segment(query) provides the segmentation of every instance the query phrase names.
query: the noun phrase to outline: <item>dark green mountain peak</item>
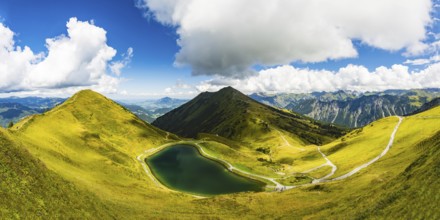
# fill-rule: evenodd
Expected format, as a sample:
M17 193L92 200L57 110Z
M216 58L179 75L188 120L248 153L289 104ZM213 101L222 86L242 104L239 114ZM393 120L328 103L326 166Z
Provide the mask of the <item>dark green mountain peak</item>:
M165 130L187 137L196 137L201 133L206 133L220 136L238 141L242 141L246 139L258 138L271 132L284 131L290 133L305 143L321 143L329 141L341 134L341 130L328 125L324 125L313 120L296 114L280 110L257 102L232 87L226 87L216 92L208 92L202 93L192 100L168 113L154 121L153 125Z

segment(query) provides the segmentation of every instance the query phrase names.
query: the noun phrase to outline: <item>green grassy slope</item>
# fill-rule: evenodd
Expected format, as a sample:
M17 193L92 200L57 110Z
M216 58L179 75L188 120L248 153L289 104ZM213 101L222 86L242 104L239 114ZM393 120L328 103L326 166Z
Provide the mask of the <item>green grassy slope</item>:
M350 171L355 167L359 166L367 162L380 154L388 143L392 132L398 121L397 117L387 117L374 122L362 128L353 131L343 137L336 140L331 143L321 147L322 150L328 157L338 168L335 174L337 176L344 174Z
M388 153L377 162L344 180L305 186L282 192L241 193L204 198L197 198L162 188L149 178L136 160L136 156L144 151L165 143L175 141L176 137L143 123L129 112L102 96L90 91L84 91L74 96L64 104L42 115L31 117L17 124L8 134L12 142L29 150L29 158L38 157L50 171L81 192L92 192L101 203L92 207L99 211L110 207L110 212L96 218L111 218L112 213L118 213L117 218L126 219L152 218L193 219L297 219L301 218L312 219L334 218L338 219L401 218L421 218L438 219L440 215L437 207L440 203L439 168L439 141L440 107L409 117L405 117L396 135L394 144ZM339 167L335 177L349 171L360 164L373 158L385 148L387 139L397 122L395 117L380 120L360 130L356 130L320 148ZM269 139L265 143L275 143L278 156L271 159L278 162L285 156L286 176L294 172L302 172L325 163L316 146L312 145L295 150L299 145L288 146L280 144L284 142L277 131L290 143L294 143L296 137L281 129L273 132L275 138ZM260 170L256 163L270 163L255 161L255 155L270 158L270 154L265 154L265 150L258 151L242 146L241 142L208 135L202 145L209 154L220 157L234 163L239 162L244 168ZM327 166L315 171L311 175L322 176L330 171ZM35 205L26 203L22 208L32 210ZM73 216L78 212L74 209L67 209L69 215ZM269 167L264 167L262 173L275 172ZM59 204L66 204L71 200L67 197ZM228 145L212 142L215 138ZM19 195L20 200L27 197ZM11 211L19 212L17 208Z
M73 183L80 188L92 191L100 198L109 203L117 204L119 211L130 210L132 206L146 206L145 201L146 192L153 194L148 188L155 184L144 172L136 157L145 150L176 139L176 135L168 134L144 122L119 105L97 93L87 90L78 93L61 105L46 113L30 117L15 125L11 130L14 140L27 148L32 155L38 158L50 169L68 181ZM130 191L139 192L132 195ZM164 190L156 187L156 190Z
M42 218L40 219L57 218L67 219L72 218L117 218L119 215L112 211L111 207L105 204L94 194L88 191L79 189L73 184L68 182L52 171L48 170L40 160L34 158L23 146L18 145L11 140L6 130L0 128L0 219L18 219L18 218L31 219Z
M245 216L250 219L255 218L268 218L295 219L299 218L314 219L330 218L335 219L434 219L440 218L440 212L437 207L440 203L439 163L440 159L440 106L429 111L420 114L405 118L397 133L394 145L386 155L375 163L356 174L344 180L305 186L280 193L263 193L252 195L230 195L196 203L211 206L222 202L239 207L243 207L246 211L241 212L241 216ZM378 133L382 133L387 124L395 124L395 120L391 117L374 123ZM352 158L347 154L347 161L340 161L336 165L352 164ZM344 152L346 148L334 149L335 154ZM385 146L378 146L369 150L381 151ZM239 213L230 213L235 217L240 217ZM364 132L374 134L373 130ZM359 145L360 148L367 145ZM360 137L356 136L353 141ZM349 136L345 138L349 141Z
M334 126L322 124L297 114L273 108L257 102L231 87L227 87L215 93L203 93L180 107L157 119L153 124L158 127L183 136L192 137L207 141L204 146L213 150L210 151L244 170L275 177L280 177L275 172L283 173L295 171L294 165L300 164L311 167L318 163L323 163L323 159L314 147L306 147L312 144L319 144L326 143L342 135L345 131ZM224 151L221 146L231 147L229 154L215 153L215 151ZM317 158L312 162L310 158Z

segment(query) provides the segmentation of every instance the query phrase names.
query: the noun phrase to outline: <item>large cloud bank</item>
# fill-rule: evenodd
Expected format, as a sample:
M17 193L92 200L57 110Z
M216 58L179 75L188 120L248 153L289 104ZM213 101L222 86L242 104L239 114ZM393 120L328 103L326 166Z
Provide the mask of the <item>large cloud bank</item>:
M89 87L102 92L115 92L118 84L120 71L132 55L132 50L130 47L127 53L129 57L122 60L110 63L113 58L116 54L116 50L107 45L106 31L90 22L85 22L79 21L75 18L71 18L67 23L67 36L63 35L54 38L50 38L46 40L47 53L40 53L36 54L28 47L21 48L15 45L14 38L14 32L0 22L0 91L4 92L33 90L44 89L55 89ZM108 68L115 71L116 77L109 74Z
M394 65L390 68L380 67L372 71L362 66L349 65L336 71L318 70L314 70L298 68L288 65L282 66L261 71L256 75L252 76L247 79L235 79L224 77L219 77L205 81L196 86L198 91L216 91L226 86L232 86L239 89L243 92L248 93L260 92L269 93L303 93L319 91L333 91L344 90L359 91L363 92L368 91L380 91L390 89L438 88L440 88L440 63L434 63L426 68L416 72L410 72L407 66L401 65Z
M181 48L176 55L176 65L191 65L194 75L220 75L232 77L241 77L249 73L254 65L272 65L287 64L293 61L318 62L330 59L338 59L357 56L357 51L352 42L356 40L373 47L393 51L401 50L406 54L416 54L426 50L427 46L424 42L427 26L431 24L430 12L432 8L432 1L426 0L271 0L138 0L138 7L143 8L158 21L163 24L177 27L177 32L179 36L178 43Z

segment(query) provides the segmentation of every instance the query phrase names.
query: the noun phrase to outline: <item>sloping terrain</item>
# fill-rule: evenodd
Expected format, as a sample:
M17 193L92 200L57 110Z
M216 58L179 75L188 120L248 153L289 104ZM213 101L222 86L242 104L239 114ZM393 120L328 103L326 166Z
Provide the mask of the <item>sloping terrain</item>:
M396 133L396 137L390 150L380 159L366 168L346 179L308 185L280 193L270 194L261 193L253 195L251 200L247 195L227 196L216 198L216 203L224 202L245 209L242 214L246 213L248 218L277 218L294 219L298 218L317 219L327 218L346 219L394 219L398 218L413 219L438 219L440 215L437 207L440 202L440 183L439 179L440 153L440 106L428 111L412 116L404 118ZM378 155L385 148L386 143L370 143L371 139L361 140L360 136L367 136L376 133L389 137L387 125L392 128L398 121L394 118L387 118L377 122L370 128L348 134L344 137L347 142L353 142L344 147L338 147L333 143L323 147L338 168L351 164L351 168L343 168L343 172L328 178L331 179L351 170L360 165L357 159L367 161ZM375 151L377 155L351 155L351 146L361 151L367 147L369 151ZM337 160L332 154L346 154L345 159ZM211 201L200 201L196 204L205 205L215 203ZM235 212L236 217L240 216Z
M51 170L47 169L43 163L39 160L34 158L23 146L16 144L9 136L7 131L0 128L0 198L0 219L34 219L39 218L43 219L56 218L66 219L75 218L116 218L117 214L112 211L110 206L103 203L96 195L89 191L85 190L81 190L73 184L65 180ZM69 210L75 210L74 212Z
M194 197L187 194L171 191L160 186L146 174L136 157L145 151L179 139L175 136L148 125L120 106L100 95L90 91L82 91L57 108L43 114L30 117L16 124L13 128L3 132L6 146L16 146L24 160L42 164L35 172L48 173L49 177L41 175L51 181L63 183L72 191L35 181L40 175L27 174L17 177L13 176L30 165L9 160L16 155L3 157L2 170L7 170L9 184L4 193L21 200L29 197L46 198L56 197L50 207L42 206L42 210L52 217L63 210L66 217L97 219L137 219L141 218L202 219L298 219L302 218L313 219L333 218L340 219L375 219L379 218L438 219L440 215L437 207L440 203L439 162L440 106L412 116L404 117L400 125L397 117L385 118L363 128L355 130L319 148L315 145L302 146L300 150L292 151L296 146L285 145L276 147L279 156L289 157L292 161L284 161L289 167L284 174L275 174L270 168L263 172L273 172L277 181L289 182L288 176L305 174L317 178L327 177L328 182L304 185L281 192L242 193L203 198ZM241 143L218 136L222 143L200 140L201 144L210 155L222 157L230 162L269 163L255 160L254 152L236 145ZM39 207L34 203L24 203L18 208L19 200L11 199L11 204L2 199L1 207L9 213L6 217L28 209L29 218L38 218L29 214ZM390 135L397 126L395 137L388 152L380 159L346 179L332 180L371 160L383 152L390 140ZM326 163L323 155L333 163L337 169L335 173L329 176L332 171L328 165L309 173L305 172ZM294 136L280 129L278 136L279 142L284 142L283 137L290 145L294 140ZM32 194L16 193L13 188L24 185ZM3 146L3 156L16 150ZM38 197L41 193L36 186L50 193L45 197ZM27 176L32 177L28 182L35 185L26 184ZM72 192L77 192L77 197L71 198ZM77 198L85 205L76 204ZM71 204L70 208L65 208L64 204ZM276 143L274 138L267 143ZM260 155L266 151L261 149ZM55 195L49 192L59 192Z
M266 136L271 133L288 132L296 142L295 144L303 145L312 143L319 144L328 142L341 135L343 131L331 125L325 125L305 117L273 108L257 102L231 87L227 87L215 93L206 92L201 94L187 103L157 119L152 123L157 127L185 137L197 137L198 134L205 133L216 135L236 141L247 142L253 143L262 136Z
M429 110L438 106L440 106L440 97L439 97L437 98L436 98L432 100L431 101L424 104L418 109L415 111L410 113L409 115L413 115L416 114Z
M68 181L73 183L80 188L91 191L106 202L118 204L119 211L126 210L131 206L137 206L132 202L144 197L141 192L148 191L146 182L151 180L145 175L141 165L135 158L146 149L160 145L168 141L175 140L175 136L153 127L140 119L121 106L99 94L86 89L78 93L59 106L43 114L31 116L16 124L11 130L14 139L21 145L25 146L33 156L39 159L50 169ZM130 200L125 199L131 190L139 192Z

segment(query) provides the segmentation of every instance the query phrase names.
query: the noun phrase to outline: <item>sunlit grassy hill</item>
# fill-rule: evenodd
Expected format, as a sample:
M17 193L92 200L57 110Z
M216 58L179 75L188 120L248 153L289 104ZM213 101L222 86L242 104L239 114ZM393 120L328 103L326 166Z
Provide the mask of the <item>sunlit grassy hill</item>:
M145 192L151 179L145 174L140 163L135 158L145 150L176 139L176 135L168 134L146 123L116 103L99 94L89 90L85 90L76 94L61 105L43 114L31 116L16 124L11 130L12 136L15 141L26 148L34 157L38 158L50 169L68 181L74 183L80 188L91 191L102 199L122 206L120 208L127 209L133 202L142 197L142 193L130 196L129 191ZM127 197L133 197L130 202Z
M262 193L251 195L242 195L218 197L214 200L199 201L199 204L213 204L228 201L236 203L236 207L246 207L249 218L314 219L328 218L333 219L436 219L440 218L440 212L437 207L440 203L440 140L440 106L427 111L404 119L398 130L393 144L388 153L379 160L350 177L345 179L315 184L310 184L280 193ZM348 172L378 155L384 150L391 133L398 121L394 116L375 122L361 130L357 130L321 148L341 171L328 178L330 180ZM347 145L337 146L346 141ZM327 170L321 176L331 171ZM306 170L305 167L298 170ZM373 139L368 139L369 135Z
M116 103L92 91L81 91L63 104L44 114L28 117L8 130L0 130L1 189L0 212L4 218L24 217L37 218L39 212L43 213L42 218L51 218L118 219L274 219L402 219L440 219L438 208L440 201L440 106L415 115L405 117L397 130L393 144L388 152L376 162L345 179L332 181L383 153L398 122L398 117L384 118L360 129L354 130L320 147L321 151L338 169L330 177L331 169L318 151L318 146L308 143L296 134L283 129L289 120L311 122L307 118L267 115L253 112L253 106L247 113L253 117L263 118L267 122L281 120L280 124L269 124L273 136L265 140L254 136L256 146L269 146L276 154L266 154L265 148L258 150L243 146L243 142L216 135L202 134L200 139L192 142L198 143L211 155L225 160L238 167L255 173L272 177L286 185L293 184L294 176L303 175L317 179L328 176L325 181L315 184L305 181L296 188L280 192L240 193L203 198L196 197L164 188L148 176L137 159L140 154L163 144L176 142L179 138L145 123ZM272 163L284 167L283 173L277 173L272 166L265 166ZM308 132L326 130L315 124ZM226 101L220 106L236 102L229 95ZM259 135L263 134L257 124L252 124ZM257 160L260 156L272 161ZM263 105L261 112L269 111ZM232 130L235 124L229 124ZM329 135L329 140L336 137Z
M34 157L22 146L14 142L6 130L0 128L0 219L35 219L39 218L43 219L54 218L113 218L118 216L109 210L111 208L101 201L94 193L80 189L70 182L66 181L57 174L49 169L39 160Z

